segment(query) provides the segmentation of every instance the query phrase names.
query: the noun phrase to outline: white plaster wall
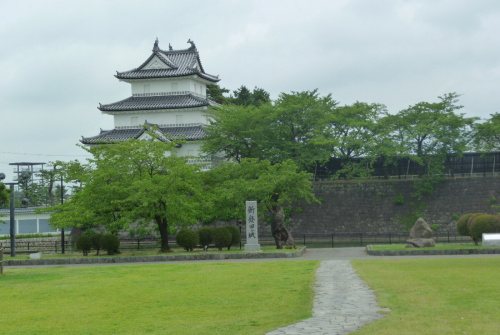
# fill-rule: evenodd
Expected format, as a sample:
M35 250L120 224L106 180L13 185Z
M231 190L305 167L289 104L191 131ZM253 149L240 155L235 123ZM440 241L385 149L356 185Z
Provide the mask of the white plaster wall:
M134 126L134 122L133 118L137 117L137 125L141 125L146 122L157 124L178 124L177 120L182 120L183 121L178 123L198 123L207 124L207 118L206 116L207 112L206 108L201 108L203 109L186 111L180 110L164 110L153 112L137 113L114 115L114 123L115 127ZM182 115L182 117L177 117L178 115Z
M131 88L132 94L142 94L146 93L143 85L149 85L149 93L169 93L174 92L172 88L173 87L172 83L177 83L177 91L188 91L197 93L206 96L206 85L192 78L180 78L170 79L135 81L131 83ZM197 89L195 92L195 86L196 85ZM201 88L201 94L200 91L200 86Z

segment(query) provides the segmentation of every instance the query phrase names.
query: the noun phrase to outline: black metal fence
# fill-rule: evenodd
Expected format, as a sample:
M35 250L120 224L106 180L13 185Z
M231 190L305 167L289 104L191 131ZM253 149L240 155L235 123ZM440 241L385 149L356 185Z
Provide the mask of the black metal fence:
M409 232L392 232L378 233L356 232L350 232L346 233L308 234L295 234L294 238L297 246L305 245L309 248L327 248L350 247L363 247L367 245L380 244L405 244L409 236ZM38 241L29 242L23 241L16 241L16 254L26 254L39 252L46 253L61 253L61 241ZM159 239L153 238L145 239L121 239L120 250L125 251L136 251L158 250L160 246ZM434 238L437 243L472 243L470 237L458 235L456 232L434 232ZM259 236L259 243L263 246L275 246L273 236L264 234ZM71 245L70 241L66 241L65 248L66 252L70 253L76 251ZM174 237L172 235L169 241L173 248L177 247ZM10 253L10 244L4 244L4 253ZM242 244L242 248L245 243L243 239ZM239 248L239 246L233 246L233 248Z
M498 175L500 172L500 152L496 152L486 155L468 152L459 157L447 157L442 161L445 175L453 177L457 176L492 175ZM371 178L410 178L413 176L420 176L425 170L425 166L407 158L394 160L392 164L385 163L382 159L378 159L368 165L372 169ZM345 162L337 158L332 158L320 167L312 168L309 172L313 173L317 180L329 179L333 177L338 171L342 169ZM362 164L363 160L358 158L352 158L349 163Z

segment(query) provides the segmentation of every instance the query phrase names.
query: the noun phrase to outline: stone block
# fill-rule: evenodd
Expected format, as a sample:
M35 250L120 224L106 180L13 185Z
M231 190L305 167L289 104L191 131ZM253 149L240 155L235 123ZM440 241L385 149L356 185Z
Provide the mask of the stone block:
M482 246L485 247L500 247L500 234L483 234L482 237Z

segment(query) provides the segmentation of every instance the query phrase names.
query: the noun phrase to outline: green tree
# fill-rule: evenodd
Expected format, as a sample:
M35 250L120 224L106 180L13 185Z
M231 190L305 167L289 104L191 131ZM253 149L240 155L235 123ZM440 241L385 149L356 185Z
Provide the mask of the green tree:
M431 103L427 102L420 102L401 111L390 119L395 127L396 136L401 147L406 147L408 156L423 167L419 175L443 174L445 166L444 162L452 156L459 156L470 147L472 136L472 128L477 118L466 118L463 113L457 115L456 111L462 108L458 103L459 94L449 93L439 98L438 102Z
M312 141L318 129L322 130L327 127L327 118L334 110L336 103L329 95L322 97L315 91L295 92L288 94L282 93L274 103L264 104L258 107L252 106L223 106L213 110L211 123L206 129L208 135L202 148L208 154L223 152L227 158L239 161L243 158L267 159L273 163L280 163L292 158L302 169L328 159L331 154L323 147L319 146Z
M217 84L210 84L206 86L206 92L207 98L219 104L223 104L226 103L228 98L223 95L230 92L228 91L230 90L221 87Z
M9 196L9 190L4 186L6 185L0 182L0 204L5 205L9 202L10 197Z
M233 159L239 162L243 158L263 158L266 154L266 128L267 128L265 111L269 108L268 106L259 108L252 106L247 107L229 104L213 109L211 115L211 119L205 129L207 135L204 140L202 147L203 151L209 154L223 153L226 159Z
M296 164L290 160L274 164L267 160L247 159L242 159L240 164L226 163L204 174L206 187L210 189L211 199L211 209L210 214L212 219L230 220L235 219L245 220L245 201L250 200L258 201L260 217L265 219L269 224L278 249L283 248L284 243L294 247L293 237L287 228L286 208L294 204L316 201L312 191L311 174L300 172ZM208 217L205 221L210 221Z
M476 125L474 137L474 143L476 151L484 153L489 153L494 152L500 150L500 113L490 114L490 118L483 122Z
M270 95L268 92L261 88L255 87L251 92L247 87L243 85L241 87L234 91L232 96L227 101L231 103L240 106L246 106L244 107L253 106L258 107L267 104L271 102Z
M370 163L376 159L376 148L379 146L377 132L380 128L378 124L379 119L386 109L384 105L374 103L356 102L351 105L337 107L334 112L329 114L328 119L328 127L323 130L318 129L318 135L314 142L327 147L332 157L340 159L342 166L341 170L337 172L337 177L341 177L347 179L357 176L365 176L371 174ZM360 158L362 161L358 164L353 163L353 158Z
M85 149L94 156L82 167L68 166L74 170L67 175L69 179L82 183L82 187L69 201L54 207L55 211L50 220L54 227L64 228L76 226L85 228L100 225L106 226L111 232L126 228L131 222L155 223L161 238L161 252L170 251L168 240L170 225L185 226L197 223L199 217L198 194L202 189L197 166L187 164L185 159L168 154L177 146L175 142L168 143L155 139L154 133L151 133L152 139L145 141L131 140L126 142L98 146Z

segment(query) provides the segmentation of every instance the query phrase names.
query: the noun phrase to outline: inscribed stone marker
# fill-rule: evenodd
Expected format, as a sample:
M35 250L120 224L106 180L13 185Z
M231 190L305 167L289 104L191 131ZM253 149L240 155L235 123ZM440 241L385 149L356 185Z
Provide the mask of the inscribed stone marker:
M245 245L245 251L250 252L257 252L261 251L260 249L260 245L258 242L258 224L257 205L257 201L246 201L246 239L247 243Z

